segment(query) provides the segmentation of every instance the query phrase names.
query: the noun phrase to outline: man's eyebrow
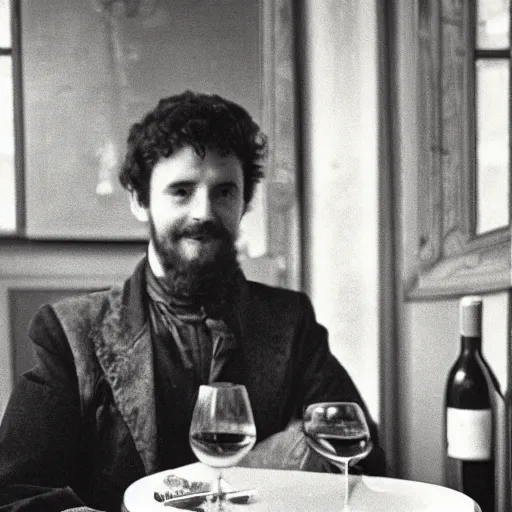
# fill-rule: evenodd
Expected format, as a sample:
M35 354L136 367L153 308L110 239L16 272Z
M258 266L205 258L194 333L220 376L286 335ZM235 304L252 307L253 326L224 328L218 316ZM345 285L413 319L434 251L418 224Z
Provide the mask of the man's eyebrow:
M175 188L186 187L195 186L196 182L192 180L181 180L173 182L167 184L166 188L169 189Z
M216 187L227 187L234 188L238 189L239 188L237 183L234 181L225 181L227 182L223 182L216 185Z
M180 180L168 183L165 188L166 190L170 190L183 187L191 187L196 186L197 182L193 180ZM215 188L223 188L227 187L235 189L238 189L239 187L237 182L233 180L234 181L227 181L215 184Z

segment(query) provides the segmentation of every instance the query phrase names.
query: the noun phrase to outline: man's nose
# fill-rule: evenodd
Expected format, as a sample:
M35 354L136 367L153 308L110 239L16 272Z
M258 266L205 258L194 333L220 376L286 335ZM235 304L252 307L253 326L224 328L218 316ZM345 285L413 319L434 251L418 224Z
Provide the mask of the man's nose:
M213 206L209 191L204 189L200 189L195 192L192 208L191 215L192 219L196 221L200 221L213 220L214 216Z

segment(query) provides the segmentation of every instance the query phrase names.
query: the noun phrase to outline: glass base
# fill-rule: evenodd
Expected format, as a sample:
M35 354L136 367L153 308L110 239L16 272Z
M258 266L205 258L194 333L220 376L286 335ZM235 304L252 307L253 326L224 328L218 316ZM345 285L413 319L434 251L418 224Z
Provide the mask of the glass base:
M228 500L226 500L225 495L221 494L220 496L210 496L202 507L201 511L202 510L205 512L231 512L232 508Z

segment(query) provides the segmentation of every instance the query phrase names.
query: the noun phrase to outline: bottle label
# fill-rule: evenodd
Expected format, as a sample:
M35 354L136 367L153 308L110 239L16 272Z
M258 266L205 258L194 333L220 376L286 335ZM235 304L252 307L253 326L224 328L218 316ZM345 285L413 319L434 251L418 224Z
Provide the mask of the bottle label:
M447 453L449 457L465 460L491 460L492 436L492 417L490 409L478 410L473 410L453 408L448 407L447 410Z

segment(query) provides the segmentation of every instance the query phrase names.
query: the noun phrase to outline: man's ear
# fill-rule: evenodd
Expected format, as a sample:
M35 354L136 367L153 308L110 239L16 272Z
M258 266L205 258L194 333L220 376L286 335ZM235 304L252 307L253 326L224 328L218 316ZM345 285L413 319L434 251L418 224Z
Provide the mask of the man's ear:
M148 222L149 218L149 209L140 204L136 191L130 191L130 207L133 214L139 222Z

